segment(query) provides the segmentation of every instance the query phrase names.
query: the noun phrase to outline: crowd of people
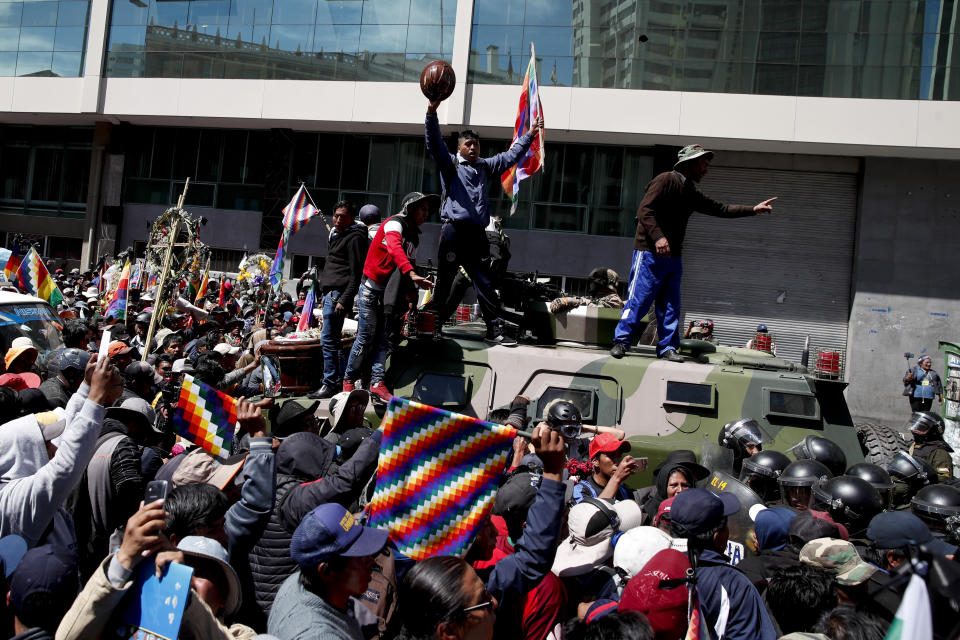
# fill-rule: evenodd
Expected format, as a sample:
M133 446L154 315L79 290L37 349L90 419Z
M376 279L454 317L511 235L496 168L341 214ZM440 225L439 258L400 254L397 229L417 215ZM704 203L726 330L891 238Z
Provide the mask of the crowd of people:
M554 401L543 416L527 416L529 400L522 396L486 418L533 432L530 438L518 437L491 510L463 557L437 556L416 563L393 548L387 532L364 524L364 508L375 487L381 432L364 421L373 394L358 388L334 393L324 411L317 399L247 401L261 391L257 356L265 341L294 327L299 302L284 299L257 321L256 309L213 291L210 300L168 315L148 344L151 299L130 300L129 325L93 315L64 322L64 348L38 363L39 351L22 338L5 353L0 403L0 556L8 596L0 620L7 638L95 638L122 635L141 568L163 575L172 561L192 568L191 589L178 636L182 638L406 638L685 638L693 625L713 638L882 638L897 613L910 574L951 570L960 531L960 500L939 415L917 412L910 425L915 445L884 467L863 463L847 466L843 450L825 438L810 435L790 451L795 459L763 447L769 438L755 421L745 418L725 426L717 445L731 452L729 468L706 468L692 451L673 451L654 471L650 487L631 487L646 463L609 432L583 439L576 405ZM174 436L170 421L179 380L185 373L238 398L238 429L230 457L220 459ZM937 638L955 638L957 594L930 584L929 603ZM90 290L82 274L57 274L75 312L92 307L73 292ZM720 470L730 484L724 492L706 489ZM144 498L157 480L169 488L159 501ZM728 555L737 544L749 547L738 564ZM99 343L108 329L111 339L102 357Z

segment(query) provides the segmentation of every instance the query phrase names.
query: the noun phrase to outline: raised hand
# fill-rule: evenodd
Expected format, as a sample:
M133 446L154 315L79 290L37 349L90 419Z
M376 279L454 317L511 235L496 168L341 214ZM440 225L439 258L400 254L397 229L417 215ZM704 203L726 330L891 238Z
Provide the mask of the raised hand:
M757 214L763 214L772 212L773 208L772 203L778 199L778 197L773 197L762 202L756 205L753 210Z

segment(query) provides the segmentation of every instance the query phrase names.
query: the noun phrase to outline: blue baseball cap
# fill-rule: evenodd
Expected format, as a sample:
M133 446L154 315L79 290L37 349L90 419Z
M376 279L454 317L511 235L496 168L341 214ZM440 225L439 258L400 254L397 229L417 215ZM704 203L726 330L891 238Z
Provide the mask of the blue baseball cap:
M352 514L339 504L329 503L318 506L306 515L295 531L290 546L291 558L302 568L313 568L334 556L355 557L369 556L380 552L386 545L388 538L388 531L375 528L363 526Z
M958 547L934 537L927 525L917 516L907 511L889 511L878 514L870 522L866 534L876 547L884 549L897 549L915 545L923 550L940 555L951 555L956 554Z
M684 529L688 535L695 535L709 530L719 524L722 518L734 514L740 510L740 502L734 494L725 492L715 494L699 487L682 491L675 496L670 512L672 523Z
M10 577L27 551L27 544L21 536L15 534L11 534L0 538L0 567L2 567L3 575L6 579Z

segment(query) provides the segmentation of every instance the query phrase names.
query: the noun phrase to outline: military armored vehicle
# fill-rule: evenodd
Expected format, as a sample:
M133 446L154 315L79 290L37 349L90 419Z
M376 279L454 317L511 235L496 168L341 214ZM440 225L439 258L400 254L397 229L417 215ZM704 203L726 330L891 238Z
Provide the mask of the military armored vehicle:
M705 442L716 446L718 433L725 423L745 417L754 417L773 439L764 448L785 451L811 433L827 437L842 446L849 464L891 456L899 446L892 432L877 424L859 435L847 407L843 393L846 383L833 376L819 376L805 367L764 352L694 340L681 341L682 363L657 359L654 346L634 346L622 360L610 357L608 350L620 311L583 306L564 314L553 315L544 304L528 326L537 326L537 344L487 346L482 340L482 324L470 323L444 329L443 339L407 340L392 353L386 380L395 395L482 418L493 409L507 407L518 393L532 399L530 414L541 418L549 402L562 397L579 407L585 424L613 426L623 430L633 446L633 455L649 456L649 469L655 468L672 449L692 449L700 455ZM630 483L638 487L650 480L649 472Z

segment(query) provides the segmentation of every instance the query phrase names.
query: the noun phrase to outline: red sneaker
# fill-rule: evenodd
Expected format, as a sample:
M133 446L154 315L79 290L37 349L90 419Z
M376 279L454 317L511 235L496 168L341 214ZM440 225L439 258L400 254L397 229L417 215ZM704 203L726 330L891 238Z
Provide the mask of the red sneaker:
M389 403L392 397L392 393L388 389L382 381L380 381L372 385L369 390L371 394L375 396L385 403Z
M347 380L343 380L342 392L351 392L355 390L355 385L353 381Z

